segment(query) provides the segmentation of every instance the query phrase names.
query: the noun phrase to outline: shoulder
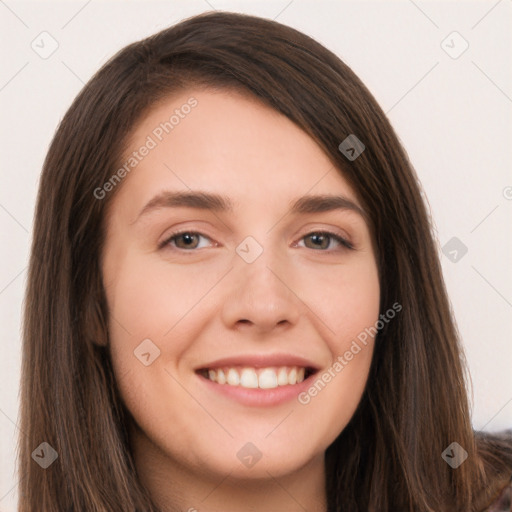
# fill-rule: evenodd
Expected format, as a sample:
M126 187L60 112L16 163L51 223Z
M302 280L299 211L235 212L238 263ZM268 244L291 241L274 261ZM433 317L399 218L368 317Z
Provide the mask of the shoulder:
M512 512L512 429L497 433L476 432L475 436L477 448L477 452L481 461L481 466L484 477L484 487L481 492L476 493L475 500L478 505L473 509L482 512Z
M504 489L500 493L498 497L484 512L512 512L512 476L511 479Z

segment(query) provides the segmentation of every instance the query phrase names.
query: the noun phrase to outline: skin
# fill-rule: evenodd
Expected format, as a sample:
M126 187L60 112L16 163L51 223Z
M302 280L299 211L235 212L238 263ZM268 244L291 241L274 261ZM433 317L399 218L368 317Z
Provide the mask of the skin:
M350 209L304 214L287 214L290 202L304 195L342 195L360 206L355 192L315 142L287 118L249 96L232 91L191 89L157 104L134 129L127 154L139 148L156 127L192 96L199 104L125 177L109 207L101 266L109 310L109 347L121 396L133 419L130 426L132 448L138 475L162 510L237 511L250 509L256 511L326 511L324 452L351 419L363 393L373 352L373 339L305 406L294 399L279 405L264 407L246 406L209 389L194 370L203 364L234 355L286 353L301 356L315 363L322 374L344 353L359 334L378 320L380 290L376 260L369 227L362 216ZM187 207L159 207L138 217L147 202L161 192L199 190L228 196L234 204L233 212L217 212ZM254 262L248 263L234 251L247 236L253 237L264 250ZM148 367L141 363L133 352L148 337L161 353ZM236 453L250 441L263 455L251 469L242 464ZM351 251L332 239L315 243L310 233L328 230L349 240L355 247ZM178 228L201 233L188 250L180 237L158 248Z

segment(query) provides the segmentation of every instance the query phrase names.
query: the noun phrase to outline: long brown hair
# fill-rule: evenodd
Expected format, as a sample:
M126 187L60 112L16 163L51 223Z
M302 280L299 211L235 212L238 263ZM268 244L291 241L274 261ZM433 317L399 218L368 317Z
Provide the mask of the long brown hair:
M398 301L404 310L379 333L366 390L353 419L326 452L328 511L465 511L484 506L495 491L495 475L504 486L512 455L504 463L496 448L480 450L471 426L461 346L450 310L431 227L416 175L388 120L366 87L344 62L310 37L276 22L247 15L219 12L195 16L121 50L95 74L76 98L60 124L44 162L37 203L24 320L19 451L20 511L157 511L138 479L129 448L126 413L117 391L107 347L94 342L108 337L107 324L108 315L99 266L107 208L118 188L99 200L94 191L108 181L119 167L132 130L155 103L186 87L234 88L253 95L294 122L318 143L352 186L370 218L381 279L381 311ZM58 459L45 470L33 461L30 454L44 441L58 453ZM351 133L364 143L365 151L354 161L347 160L337 147ZM468 452L468 459L454 470L440 456L454 440Z

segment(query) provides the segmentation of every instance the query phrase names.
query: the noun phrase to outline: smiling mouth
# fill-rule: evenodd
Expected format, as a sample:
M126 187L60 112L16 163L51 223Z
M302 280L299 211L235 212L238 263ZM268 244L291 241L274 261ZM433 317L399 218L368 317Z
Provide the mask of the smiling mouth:
M261 368L247 367L235 367L209 368L204 368L197 371L198 374L207 379L218 384L223 385L253 389L271 389L283 386L289 386L299 384L317 372L313 368L294 366L266 367Z

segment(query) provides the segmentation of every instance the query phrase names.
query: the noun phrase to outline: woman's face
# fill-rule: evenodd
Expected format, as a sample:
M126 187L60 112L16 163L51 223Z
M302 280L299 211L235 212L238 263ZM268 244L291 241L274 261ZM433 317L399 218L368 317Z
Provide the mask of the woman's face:
M132 158L118 194L111 203L101 269L109 308L110 350L120 394L134 421L133 442L145 444L145 453L164 464L207 475L231 473L232 477L263 478L288 474L322 457L326 449L349 422L360 400L367 378L373 350L373 339L363 332L377 323L379 312L379 280L370 231L353 190L314 141L287 118L251 98L235 92L217 92L194 89L157 104L135 130L126 159Z

